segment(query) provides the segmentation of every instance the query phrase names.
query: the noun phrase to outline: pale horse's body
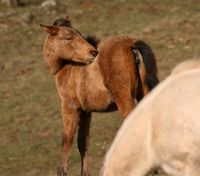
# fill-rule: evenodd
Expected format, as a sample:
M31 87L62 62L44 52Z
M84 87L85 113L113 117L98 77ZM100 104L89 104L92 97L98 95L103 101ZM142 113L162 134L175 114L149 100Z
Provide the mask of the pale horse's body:
M101 173L102 176L144 176L153 169L157 168L161 168L168 174L174 176L200 176L200 61L188 61L177 66L169 77L168 77L149 94L128 117L120 129L113 143L106 156L104 164Z

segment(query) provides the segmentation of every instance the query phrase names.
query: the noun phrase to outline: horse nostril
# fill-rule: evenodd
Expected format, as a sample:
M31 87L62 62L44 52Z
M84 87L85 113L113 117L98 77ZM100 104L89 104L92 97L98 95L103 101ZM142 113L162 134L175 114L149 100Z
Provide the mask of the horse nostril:
M90 52L95 58L97 56L98 52L97 50L91 50Z

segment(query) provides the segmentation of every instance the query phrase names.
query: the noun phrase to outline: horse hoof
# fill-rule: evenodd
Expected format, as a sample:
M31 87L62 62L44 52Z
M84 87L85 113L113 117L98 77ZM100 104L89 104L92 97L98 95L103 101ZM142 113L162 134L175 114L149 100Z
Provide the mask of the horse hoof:
M57 176L67 176L67 174L62 167L58 167L57 170Z
M81 176L91 176L91 174L87 173L82 173Z

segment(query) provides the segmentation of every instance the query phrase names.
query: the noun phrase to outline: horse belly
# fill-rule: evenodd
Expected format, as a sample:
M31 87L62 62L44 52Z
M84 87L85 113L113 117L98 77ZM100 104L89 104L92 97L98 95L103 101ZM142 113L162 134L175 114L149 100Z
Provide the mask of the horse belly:
M86 81L86 84L83 86L80 85L78 93L79 101L82 109L86 111L105 111L113 102L113 100L112 100L109 92L105 87L103 84L103 80L99 79L97 80L99 81L93 81L95 80L90 81Z
M96 91L94 90L90 92L88 92L83 101L84 102L82 106L84 110L91 111L104 111L108 109L108 108L113 102L109 94L109 92L101 90L96 89Z

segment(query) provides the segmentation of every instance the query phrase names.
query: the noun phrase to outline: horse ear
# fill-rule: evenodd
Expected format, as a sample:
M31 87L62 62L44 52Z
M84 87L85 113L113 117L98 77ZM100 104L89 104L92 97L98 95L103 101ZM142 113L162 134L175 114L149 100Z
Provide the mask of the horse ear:
M41 24L40 23L40 27L46 32L51 34L52 35L56 35L59 29L57 26L48 26Z
M65 18L65 19L69 21L70 21L70 18L67 14Z

